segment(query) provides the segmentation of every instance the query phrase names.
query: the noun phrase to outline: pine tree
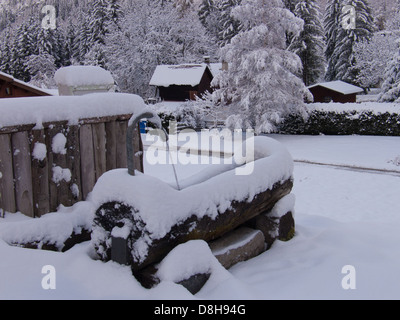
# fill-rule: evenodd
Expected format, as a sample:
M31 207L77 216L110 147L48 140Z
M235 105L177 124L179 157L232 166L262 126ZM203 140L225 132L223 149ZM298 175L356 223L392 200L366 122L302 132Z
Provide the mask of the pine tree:
M221 7L221 15L220 22L222 29L219 35L220 40L220 44L222 47L230 43L231 39L239 33L242 27L240 21L234 18L231 13L234 8L241 4L242 0L222 0Z
M96 43L105 45L105 38L109 31L108 25L110 16L109 17L110 12L109 9L109 4L108 0L94 0L93 5L93 9L89 17L89 25L90 43L92 47Z
M29 71L25 68L26 59L33 54L37 53L35 34L35 32L33 32L35 24L32 18L31 20L26 23L21 24L16 31L15 39L13 44L11 48L10 71L11 75L20 80L24 81L29 82L31 78Z
M303 67L302 76L304 83L308 86L317 82L325 72L325 64L323 54L324 47L323 36L323 28L319 17L320 15L319 7L314 0L304 0L299 2L296 6L294 13L296 16L304 21L304 29L298 36L294 38L289 48L293 52L299 56L302 62Z
M108 15L109 21L113 23L118 26L119 26L119 21L120 19L123 15L123 11L120 4L119 5L120 0L109 0Z
M297 2L298 4L299 0L283 0L283 2L286 8L292 12L293 13L295 13Z
M370 8L366 0L347 0L346 4L354 7L356 14L356 24L354 29L351 28L347 29L343 27L343 22L347 14L340 9L339 22L339 28L336 33L336 37L332 53L328 61L328 69L327 80L341 80L352 83L357 84L356 81L358 73L354 52L354 46L357 42L365 40L369 41L374 31L374 26Z
M203 0L199 7L198 16L199 14L199 19L202 24L206 29L208 34L219 42L221 42L221 36L223 29L223 25L221 22L221 16L222 14L220 6L220 2L212 0Z
M340 18L342 7L342 0L329 0L325 12L324 23L326 44L325 55L328 66L327 72L325 78L329 81L335 79L335 73L334 68L335 64L333 56L337 40L337 36L338 32L341 27Z
M4 34L4 36L0 45L0 71L10 74L12 72L11 65L11 56L12 52L11 47L11 40L10 31L11 30L7 29Z
M301 20L297 18L288 10L284 6L280 0L243 0L242 4L233 11L234 16L243 26L244 30L234 37L231 42L222 49L222 58L230 64L228 70L222 72L216 77L214 84L220 88L214 92L214 101L219 101L230 115L227 121L228 126L244 128L254 128L257 133L273 131L278 123L288 114L292 112L297 112L303 109L304 96L308 92L301 79L296 76L301 68L301 62L299 57L286 49L286 32L297 34L301 31L303 24Z
M179 12L184 12L192 7L194 2L193 0L175 0L175 5Z
M385 80L382 86L382 91L378 98L378 101L383 102L400 102L400 49L399 49L392 61L389 64L385 72ZM400 38L398 42L400 45Z
M30 83L36 86L44 88L51 88L56 86L54 79L54 75L57 69L55 63L55 57L46 52L37 55L32 55L28 57L25 66L29 71L31 75Z

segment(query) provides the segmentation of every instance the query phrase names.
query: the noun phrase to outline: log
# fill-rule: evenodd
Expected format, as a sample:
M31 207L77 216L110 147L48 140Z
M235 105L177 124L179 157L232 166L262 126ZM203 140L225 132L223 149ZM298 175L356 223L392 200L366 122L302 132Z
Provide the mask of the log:
M293 187L293 180L287 180L287 181L275 184L272 189L256 195L252 201L232 202L230 209L220 213L215 220L207 216L200 218L194 215L182 222L173 226L164 238L160 239L152 239L151 234L146 230L146 226L140 218L140 214L136 209L121 203L111 202L103 204L96 212L94 222L94 228L96 231L107 235L106 237L94 242L94 248L99 254L100 258L104 261L110 261L112 257L112 250L118 250L120 249L111 247L112 240L111 233L115 227L122 228L126 225L127 221L131 224L130 233L126 239L125 245L127 245L129 253L124 264L131 265L133 273L137 272L150 265L160 261L175 247L190 240L203 240L208 242L214 240L235 229L255 217L259 215L270 211L280 199L289 194ZM134 246L137 243L144 243L151 238L151 243L145 256L138 255Z

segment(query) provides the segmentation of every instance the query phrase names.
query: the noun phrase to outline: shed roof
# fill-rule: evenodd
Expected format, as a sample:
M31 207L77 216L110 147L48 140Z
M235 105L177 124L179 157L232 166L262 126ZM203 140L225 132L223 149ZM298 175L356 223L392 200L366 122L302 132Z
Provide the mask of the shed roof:
M318 83L314 85L308 87L308 89L311 89L319 86L322 87L329 89L333 91L338 92L344 95L354 94L356 93L360 93L364 91L362 88L349 84L340 80L335 81L322 83Z
M208 69L214 78L222 69L222 64L218 63L208 64L202 63L204 64L192 64L170 65L161 65L157 67L150 81L150 86L167 87L174 85L182 86L183 85L195 86L200 84L202 78L207 69Z

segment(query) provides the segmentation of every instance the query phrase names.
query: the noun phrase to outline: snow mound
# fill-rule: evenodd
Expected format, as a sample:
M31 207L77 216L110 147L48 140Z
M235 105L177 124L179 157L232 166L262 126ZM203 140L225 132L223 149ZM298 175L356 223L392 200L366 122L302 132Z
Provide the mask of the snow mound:
M178 246L169 253L158 266L157 277L162 281L169 281L177 283L188 279L194 275L201 274L212 274L221 270L224 269L212 253L206 241L200 240L194 240Z
M114 84L114 80L110 72L100 67L96 66L70 66L68 67L60 68L55 74L54 78L58 86L59 85L74 86L78 86L107 85Z
M64 245L65 241L69 239L74 232L78 234L84 229L91 230L94 213L94 209L90 202L80 202L70 208L66 208L62 207L58 212L48 214L38 219L32 219L10 223L0 224L0 238L8 244L16 244L39 243L39 248L44 244L49 243L54 244L60 251Z

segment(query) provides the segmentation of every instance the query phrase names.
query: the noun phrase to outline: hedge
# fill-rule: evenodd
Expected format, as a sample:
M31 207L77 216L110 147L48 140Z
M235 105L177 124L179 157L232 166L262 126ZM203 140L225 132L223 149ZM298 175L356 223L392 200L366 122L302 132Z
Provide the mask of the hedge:
M284 134L298 134L317 135L321 134L330 135L366 135L389 136L400 136L400 114L387 112L382 113L378 113L371 111L335 111L311 110L306 120L300 115L289 115L280 126L278 132Z

